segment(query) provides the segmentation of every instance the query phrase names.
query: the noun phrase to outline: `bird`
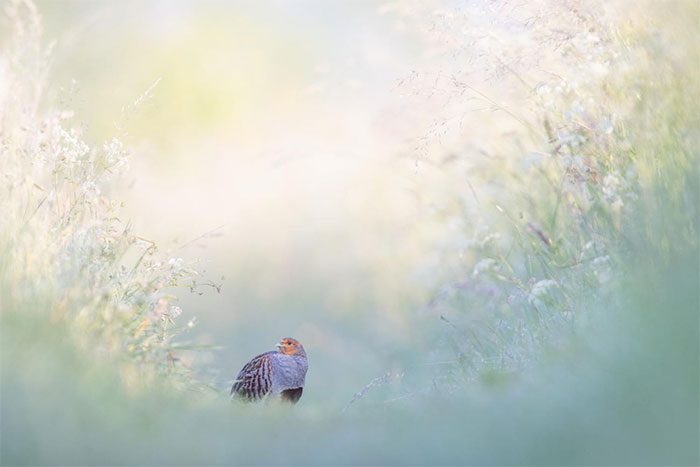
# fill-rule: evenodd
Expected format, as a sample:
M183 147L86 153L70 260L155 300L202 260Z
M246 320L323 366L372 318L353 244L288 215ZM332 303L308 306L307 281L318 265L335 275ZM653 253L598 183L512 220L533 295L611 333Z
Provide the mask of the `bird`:
M295 404L301 398L304 387L308 364L306 353L300 342L290 337L285 337L276 345L277 350L266 352L255 357L245 364L238 374L231 389L231 396L250 401L256 401L271 397Z

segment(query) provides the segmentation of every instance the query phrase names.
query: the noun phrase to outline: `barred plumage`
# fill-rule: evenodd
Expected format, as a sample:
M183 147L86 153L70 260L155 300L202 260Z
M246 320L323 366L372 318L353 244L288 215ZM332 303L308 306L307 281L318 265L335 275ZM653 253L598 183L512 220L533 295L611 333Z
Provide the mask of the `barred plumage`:
M271 363L269 355L276 352L270 351L255 357L244 366L238 374L231 390L231 395L236 394L245 398L252 400L260 399L269 393L272 387L271 370Z
M277 346L279 350L267 352L257 356L247 363L238 374L231 390L231 394L252 401L262 399L269 394L290 402L296 403L302 395L308 364L306 354L302 345L293 338L284 338Z

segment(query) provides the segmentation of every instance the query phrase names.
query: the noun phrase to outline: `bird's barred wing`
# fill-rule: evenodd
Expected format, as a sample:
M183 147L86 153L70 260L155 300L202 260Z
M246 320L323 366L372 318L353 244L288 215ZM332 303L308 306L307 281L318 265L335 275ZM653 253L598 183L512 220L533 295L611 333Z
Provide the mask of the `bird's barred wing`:
M252 400L258 399L262 398L269 393L272 387L272 382L271 373L272 363L270 357L271 352L260 355L254 358L243 367L237 376L231 390L231 395L237 395Z

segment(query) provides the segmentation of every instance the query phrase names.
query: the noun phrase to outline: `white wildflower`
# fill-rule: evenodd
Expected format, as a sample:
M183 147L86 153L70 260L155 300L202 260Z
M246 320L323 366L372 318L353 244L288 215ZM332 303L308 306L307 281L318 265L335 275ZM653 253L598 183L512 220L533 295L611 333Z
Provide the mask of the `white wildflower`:
M532 286L530 292L528 296L528 300L531 304L536 305L541 304L542 298L548 295L550 289L559 285L556 281L550 279L546 279L537 282Z
M479 243L480 247L484 248L497 241L501 236L499 233L494 233L488 235L482 239Z
M118 138L112 138L102 146L105 156L105 160L107 167L113 170L128 168L128 160L129 152L124 147L123 143Z
M175 319L179 317L182 313L182 309L178 306L171 306L169 312L170 317L173 319Z
M480 261L474 266L473 271L473 276L476 277L485 272L496 269L498 265L496 260L491 258L487 258Z
M93 181L87 181L81 185L81 190L85 196L85 199L89 201L93 201L98 198L101 193L100 187Z
M543 95L550 94L552 91L551 87L545 84L541 85L536 88L536 93L539 95Z
M557 130L556 134L558 145L568 145L572 147L576 147L585 142L585 137L575 132L571 132L563 130Z
M624 204L623 200L619 197L614 201L612 202L611 206L611 210L616 213L620 213L622 210L624 206Z
M612 276L611 262L609 255L603 255L595 258L592 262L593 269L599 283L602 284L608 283Z
M614 115L610 116L604 116L598 124L598 128L603 134L608 135L612 134L614 130L614 126L615 116Z
M185 266L184 261L182 258L170 258L168 261L168 265L173 273L177 274L183 270Z
M572 104L570 109L567 113L568 119L572 119L585 114L586 111L585 108L581 102L577 100L575 100Z
M90 147L79 137L75 128L71 128L68 132L58 125L53 128L55 132L54 136L57 140L58 157L68 163L73 164L83 159L90 152Z
M595 44L601 41L600 36L590 33L585 38L591 43Z
M605 196L608 200L612 200L617 198L619 189L621 184L620 178L613 171L604 177L602 186L603 192Z

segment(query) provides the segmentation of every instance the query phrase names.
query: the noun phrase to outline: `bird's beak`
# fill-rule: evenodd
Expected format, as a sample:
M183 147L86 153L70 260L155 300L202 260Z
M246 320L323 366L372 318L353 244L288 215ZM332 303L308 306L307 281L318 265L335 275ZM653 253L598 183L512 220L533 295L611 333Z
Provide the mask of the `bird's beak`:
M281 349L282 345L281 343L277 343L276 345L275 343L275 347L278 349Z

